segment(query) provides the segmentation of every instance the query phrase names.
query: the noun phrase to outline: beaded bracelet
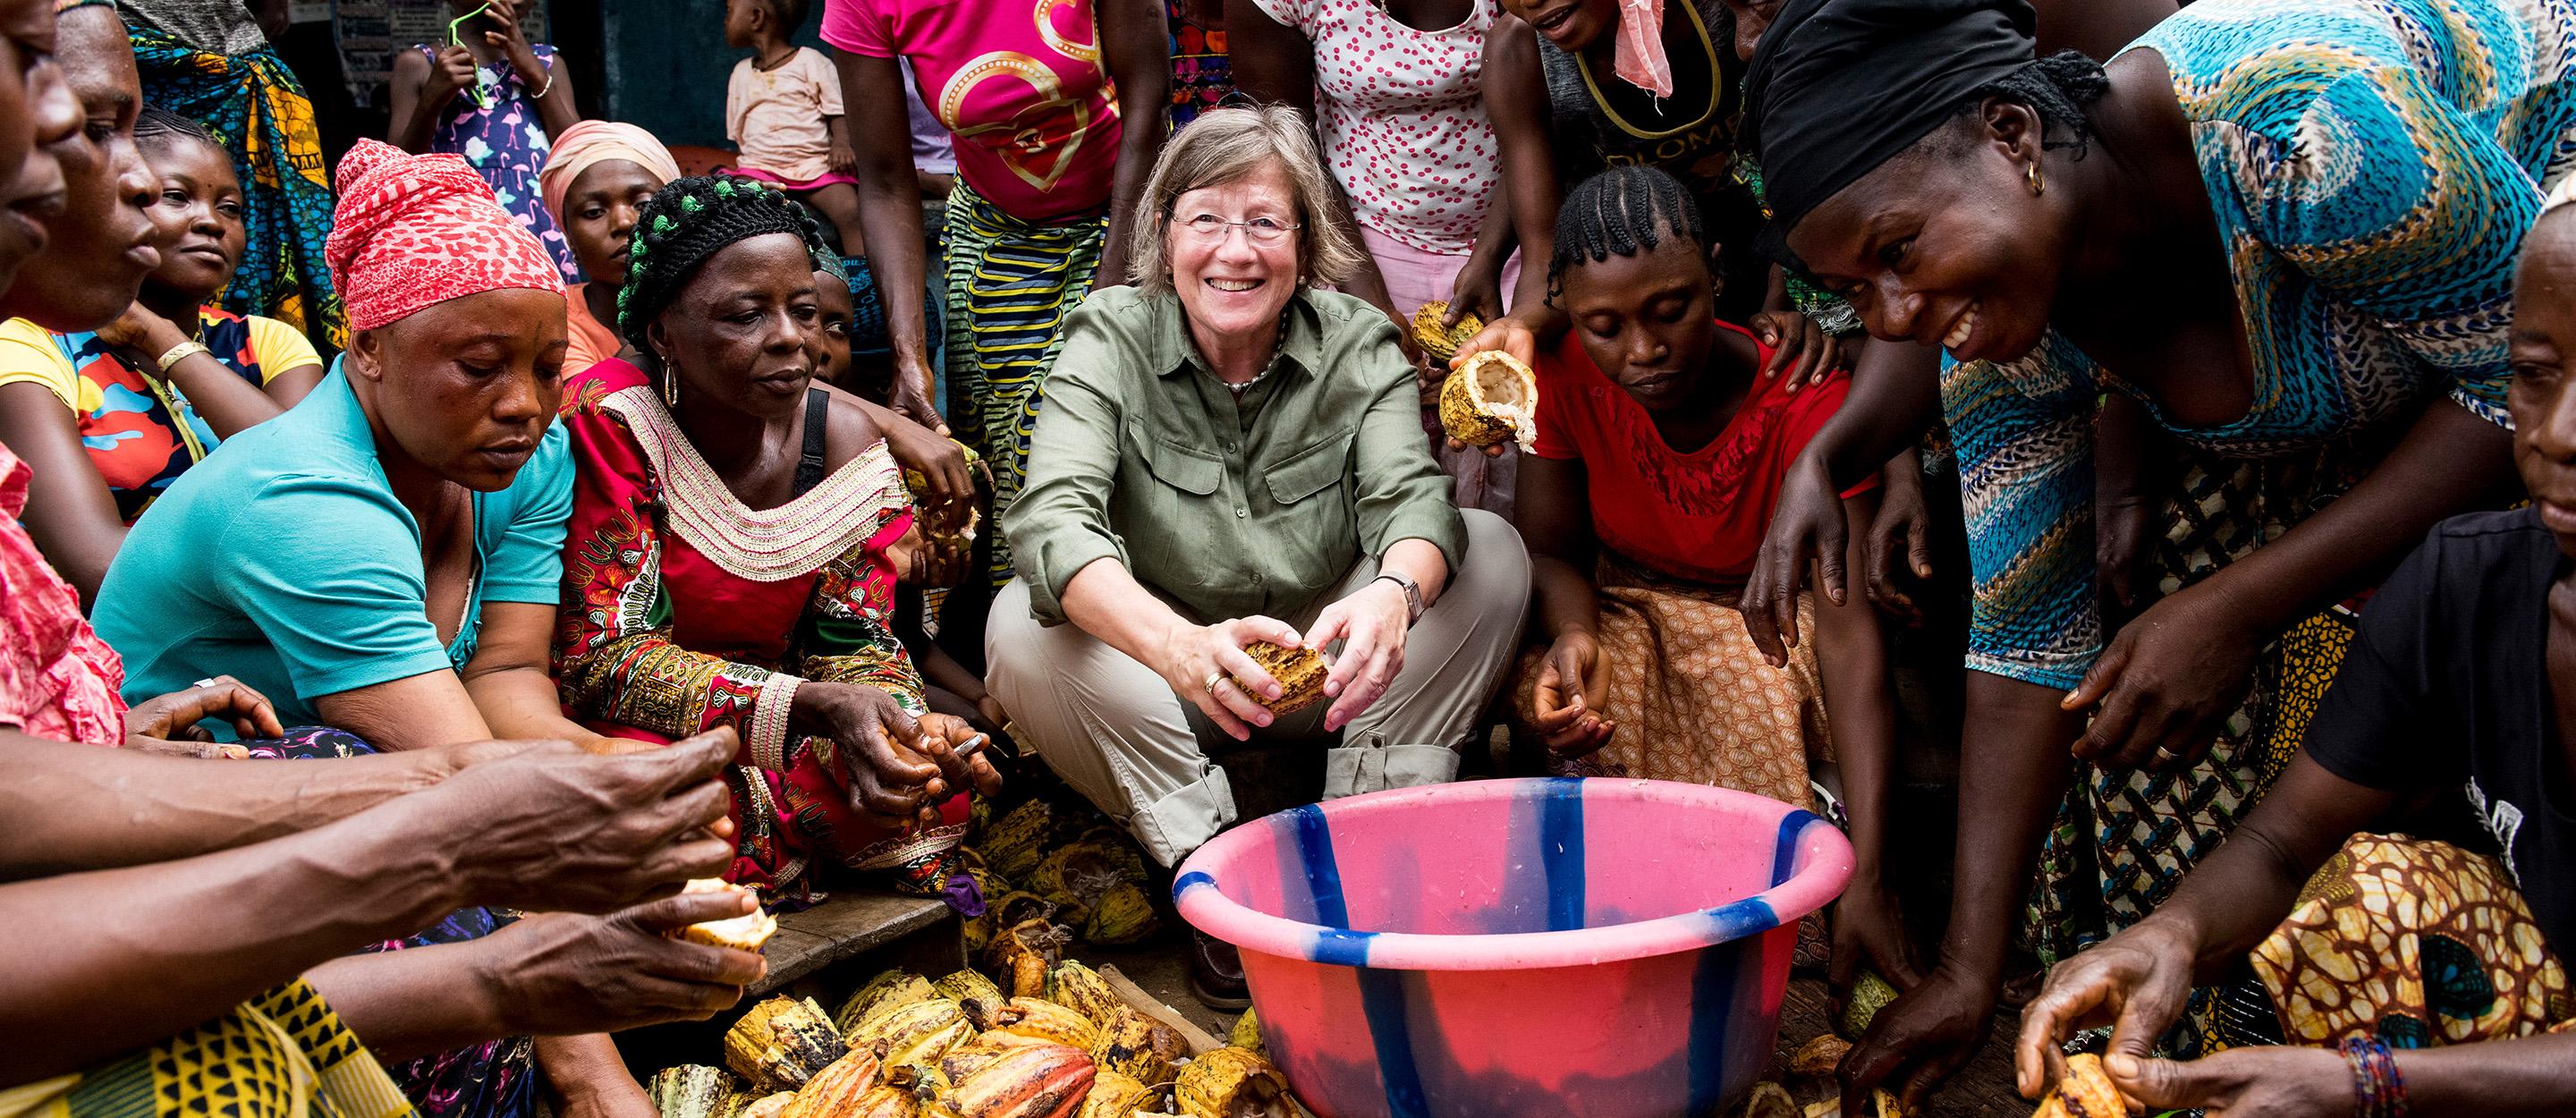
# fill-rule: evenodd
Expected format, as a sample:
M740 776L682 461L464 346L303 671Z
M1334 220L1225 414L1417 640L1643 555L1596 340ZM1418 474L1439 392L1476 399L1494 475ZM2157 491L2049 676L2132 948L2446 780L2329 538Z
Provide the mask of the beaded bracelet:
M2343 1041L2339 1048L2351 1068L2354 1084L2355 1118L2405 1118L2409 1110L2404 1084L2389 1047L2379 1039L2357 1035Z

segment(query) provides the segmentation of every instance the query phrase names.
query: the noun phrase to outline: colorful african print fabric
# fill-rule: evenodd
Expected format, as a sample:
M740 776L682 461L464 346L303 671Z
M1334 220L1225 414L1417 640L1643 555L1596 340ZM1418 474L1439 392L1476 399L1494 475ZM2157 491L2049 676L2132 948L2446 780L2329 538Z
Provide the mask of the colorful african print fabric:
M421 1057L383 1070L425 1118L533 1118L536 1112L536 1069L533 1037L519 1036L479 1042ZM376 755L377 750L358 736L326 726L289 727L282 738L243 742L252 760L346 759ZM480 939L517 920L516 914L471 906L451 913L417 935L369 944L360 953L379 953Z
M834 741L790 732L788 710L800 683L818 681L875 686L915 716L924 712L921 681L893 628L896 567L890 552L913 529L913 510L893 458L881 441L782 506L746 509L690 444L644 373L622 360L603 361L568 383L563 415L579 465L564 560L564 588L556 645L556 674L568 709L601 733L661 743L728 724L741 732L747 762L728 771L740 846L729 880L756 888L770 902L819 899L809 872L821 856L862 871L881 871L901 890L935 895L953 872L967 801L956 796L942 825L925 831L889 830L853 810Z
M314 990L299 979L244 1002L230 1012L145 1049L82 1072L0 1090L0 1114L10 1118L410 1118L416 1111L394 1081Z
M2396 835L2355 834L2307 883L2288 919L2252 953L2252 964L2277 1011L2279 1030L2290 1044L2330 1047L2349 1037L2370 1036L2398 1049L2417 1049L2576 1030L2576 1004L2566 970L2548 946L2525 901L2496 860L2449 845Z
M1042 402L1044 381L1062 344L1064 319L1090 292L1107 229L1105 216L1095 216L1055 225L1029 224L1005 213L959 181L947 200L947 372L953 401L949 420L961 440L980 453L993 472L995 520L1011 506L1025 480L1030 442ZM1014 576L1008 543L997 532L992 538L988 583L996 590Z
M83 448L117 504L121 520L129 526L173 482L222 441L174 383L137 370L95 333L55 334L20 318L0 325L0 384L27 381L44 384L73 414ZM320 366L321 360L303 334L277 320L242 316L210 306L201 308L198 341L220 362L253 386L261 386L288 369Z
M1219 106L1234 90L1221 5L1208 0L1165 0L1171 65L1169 125L1176 131L1208 110Z
M460 154L491 187L499 204L535 235L558 265L563 283L568 285L584 278L564 236L544 203L538 178L551 150L551 141L527 80L504 58L478 67L479 88L462 92L445 109L431 136L430 152ZM554 46L537 42L529 49L550 73L558 58ZM436 48L425 45L418 47L436 65Z
M2507 6L2494 0L2199 0L2134 44L2162 55L2186 116L2230 266L2253 363L2253 404L2239 420L2203 429L2156 417L2182 441L2231 458L2272 458L2407 424L2441 397L2502 425L2507 372L2504 357L2512 272L2521 240L2576 140L2576 94L2559 78L2576 52L2576 25L2563 9ZM1969 667L2054 688L2073 688L2104 645L2094 586L2092 422L2104 390L2135 391L2053 333L2019 361L1954 365L1943 374L1943 403L1960 455L1975 594Z
M323 247L332 226L333 195L310 101L289 67L269 48L235 56L203 51L161 31L139 27L129 31L146 102L204 123L225 144L245 193L246 253L219 302L229 311L272 317L298 328L332 351L346 348L346 316L324 261Z

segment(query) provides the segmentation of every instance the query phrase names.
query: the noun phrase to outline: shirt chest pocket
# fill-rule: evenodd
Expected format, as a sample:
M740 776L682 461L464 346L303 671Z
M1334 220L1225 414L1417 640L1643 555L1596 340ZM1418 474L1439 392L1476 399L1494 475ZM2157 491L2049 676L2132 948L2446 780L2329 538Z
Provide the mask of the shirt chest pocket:
M1256 511L1270 522L1256 527L1258 536L1280 565L1275 574L1284 584L1318 592L1339 579L1359 557L1350 458L1352 431L1344 430L1292 451L1259 471L1259 485L1268 495L1270 508Z

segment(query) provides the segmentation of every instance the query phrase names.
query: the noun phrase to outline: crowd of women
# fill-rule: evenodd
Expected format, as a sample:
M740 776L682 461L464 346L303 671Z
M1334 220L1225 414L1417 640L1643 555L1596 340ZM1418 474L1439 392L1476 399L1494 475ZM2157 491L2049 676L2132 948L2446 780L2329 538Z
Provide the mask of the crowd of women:
M1839 987L1871 970L1899 989L1840 1067L1849 1114L1883 1086L1921 1107L2017 1004L2019 1086L2036 1096L2089 1044L2133 1105L2234 1115L2562 1114L2576 1109L2576 799L2576 267L2576 14L2487 0L1467 0L1252 0L1191 12L1125 1L826 0L827 61L789 47L802 2L732 0L726 39L753 49L735 90L802 88L815 121L748 115L827 150L779 171L692 177L649 131L579 117L550 45L527 40L512 2L460 7L451 42L400 56L391 143L361 141L320 185L267 130L293 83L198 3L0 0L0 943L19 964L0 1018L39 1040L0 1052L0 1114L164 1116L213 1106L380 1115L649 1117L607 1033L728 1007L763 960L665 934L752 903L677 886L719 875L792 908L845 881L976 903L956 848L1006 741L1115 819L1164 868L1266 806L1447 781L1504 726L1543 772L1718 784L1818 808L1849 829L1859 867L1812 941ZM1889 868L1899 736L1893 634L1961 615L1956 870L1938 939L1911 934ZM1532 439L1475 449L1442 437L1433 404L1452 367L1495 349L1538 370ZM1281 715L1257 643L1326 650L1325 702ZM912 126L896 103L924 108L956 152L943 215L925 231ZM1204 938L1189 956L1200 998L1242 1005L1240 963ZM1313 757L1313 778L1242 763L1253 748ZM1202 104L1212 45L1241 92Z

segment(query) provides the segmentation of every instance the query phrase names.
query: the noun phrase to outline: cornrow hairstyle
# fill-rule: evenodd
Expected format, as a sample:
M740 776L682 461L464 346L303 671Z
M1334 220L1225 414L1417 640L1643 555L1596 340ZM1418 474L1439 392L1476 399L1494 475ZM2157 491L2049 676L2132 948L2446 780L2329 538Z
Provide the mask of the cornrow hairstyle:
M1554 307L1561 292L1561 280L1567 268L1602 261L1613 255L1631 257L1651 249L1667 236L1681 238L1705 249L1708 244L1701 211L1678 179L1661 169L1620 164L1584 180L1564 199L1555 230L1555 245L1548 267L1546 301Z
M2028 106L2041 119L2042 149L2073 149L2075 160L2088 154L2093 132L2087 109L2106 93L2110 84L2102 65L2082 52L2064 49L1971 90L1962 103L1962 115L1975 116L1989 99L1999 98ZM2061 128L2069 138L2051 141L2048 136Z
M838 262L826 247L819 225L805 210L779 189L757 180L727 175L681 177L665 185L641 206L631 235L627 280L617 296L619 333L650 357L647 329L708 258L727 246L748 238L781 233L797 236L804 242L817 270L837 268Z
M140 110L133 129L137 145L155 146L194 140L220 152L226 150L220 140L199 121L157 106L147 106Z

